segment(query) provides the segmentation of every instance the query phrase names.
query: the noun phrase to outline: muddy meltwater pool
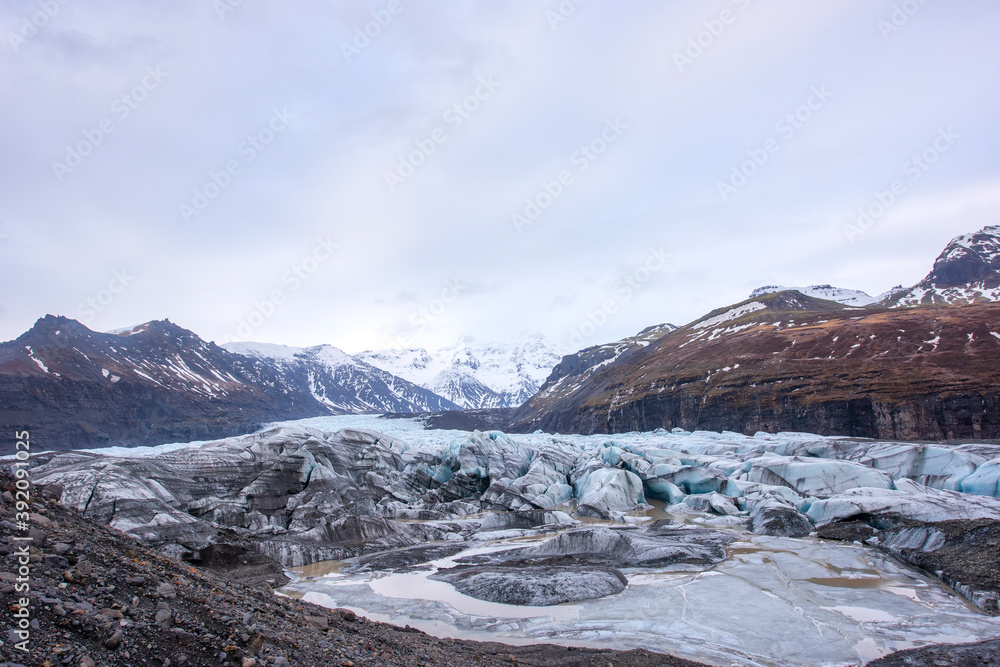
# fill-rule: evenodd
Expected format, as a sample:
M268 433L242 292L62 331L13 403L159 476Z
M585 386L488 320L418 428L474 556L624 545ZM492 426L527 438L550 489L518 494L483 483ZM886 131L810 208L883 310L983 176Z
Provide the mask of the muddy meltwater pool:
M437 570L455 566L458 558L538 544L556 533L468 544L469 549L406 571L342 574L340 562L318 563L292 571L297 578L280 592L327 607L345 607L373 620L414 627L436 636L522 644L548 642L566 645L622 649L645 648L725 667L800 665L804 667L859 665L893 651L933 643L968 643L1000 634L1000 620L976 611L942 584L898 564L867 547L823 540L768 537L733 531L739 537L728 549L728 559L702 572L674 568L621 569L630 582L623 592L602 598L544 607L519 606L481 601L460 593L448 583L427 578Z

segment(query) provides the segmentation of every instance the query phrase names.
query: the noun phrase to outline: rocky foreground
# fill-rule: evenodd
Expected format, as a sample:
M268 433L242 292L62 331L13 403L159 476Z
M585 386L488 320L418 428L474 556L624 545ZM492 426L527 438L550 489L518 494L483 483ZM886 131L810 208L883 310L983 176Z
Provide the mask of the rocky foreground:
M276 595L267 583L246 583L266 576L267 562L245 553L210 560L205 567L193 567L152 550L118 530L96 524L49 498L34 501L32 525L29 651L25 653L13 647L20 640L11 626L21 593L14 592L17 566L13 536L22 534L12 522L11 501L0 503L1 569L5 632L0 650L0 666L85 666L222 667L352 665L419 666L510 665L610 665L626 667L696 667L698 663L644 651L619 652L568 648L550 645L518 646L433 638L419 631L371 622L347 610L332 610ZM272 583L282 583L280 569L270 562ZM2 476L3 489L9 493L14 489L10 477Z

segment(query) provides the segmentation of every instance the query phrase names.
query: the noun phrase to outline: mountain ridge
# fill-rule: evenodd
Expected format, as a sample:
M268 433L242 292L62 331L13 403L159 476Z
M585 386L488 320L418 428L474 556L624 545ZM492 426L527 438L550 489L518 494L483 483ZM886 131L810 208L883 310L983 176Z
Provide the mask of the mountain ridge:
M513 412L511 430L590 433L669 428L731 430L741 432L791 430L860 437L914 439L1000 438L1000 285L1000 225L954 238L937 258L929 274L913 288L896 288L864 305L850 305L866 294L819 284L802 291L769 286L756 289L748 300L718 308L641 348L594 366L569 384L565 378L553 377L536 396Z
M263 356L255 357L233 353L167 320L156 320L106 333L93 331L77 321L61 316L45 315L17 339L0 344L0 425L4 426L0 450L13 449L13 429L30 429L37 450L108 446L112 444L149 445L223 437L252 431L271 421L357 412L414 412L456 408L453 404L404 380L365 364L336 364L337 355L326 345L312 350L311 364L277 363Z

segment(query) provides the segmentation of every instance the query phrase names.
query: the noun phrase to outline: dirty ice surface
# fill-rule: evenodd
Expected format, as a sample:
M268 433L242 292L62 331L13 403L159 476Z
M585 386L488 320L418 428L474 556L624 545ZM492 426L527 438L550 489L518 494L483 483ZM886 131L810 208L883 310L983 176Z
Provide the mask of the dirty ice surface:
M319 563L300 569L283 593L325 606L350 608L371 619L415 627L434 635L522 644L542 642L618 649L645 648L721 666L857 666L893 651L934 643L962 643L1000 636L1000 619L981 614L940 583L895 562L869 547L815 539L755 535L738 526L714 526L738 536L728 549L728 559L703 571L679 571L675 568L621 570L630 581L627 590L608 597L547 607L514 606L481 601L461 594L448 584L427 577L439 568L454 567L456 559L479 553L536 544L556 534L469 543L467 550L414 571L341 574L338 563ZM370 416L348 416L299 421L318 428L370 428L408 441L413 446L432 446L467 433L425 430L412 420L385 420ZM558 436L586 448L610 436ZM688 512L672 517L679 522L702 522L712 515ZM665 515L661 505L647 513L650 520ZM518 439L552 438L541 434ZM626 439L642 438L643 434L627 434Z

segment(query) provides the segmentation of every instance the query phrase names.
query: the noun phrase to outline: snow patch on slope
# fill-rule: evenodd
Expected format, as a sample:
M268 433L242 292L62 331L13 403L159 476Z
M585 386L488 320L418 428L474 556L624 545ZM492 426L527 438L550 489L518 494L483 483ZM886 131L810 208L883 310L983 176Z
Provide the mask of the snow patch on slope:
M865 292L858 290L840 288L828 285L815 285L802 287L766 286L758 288L751 293L749 299L764 295L789 290L794 290L811 297L833 301L847 305L856 306L865 306L877 301L879 297L873 297Z
M693 325L692 328L699 329L714 327L725 322L737 319L754 312L768 308L765 304L758 302L752 302L739 306L735 307L719 315L704 320Z

